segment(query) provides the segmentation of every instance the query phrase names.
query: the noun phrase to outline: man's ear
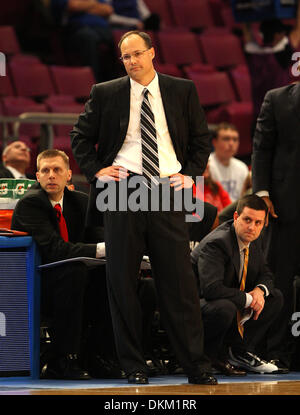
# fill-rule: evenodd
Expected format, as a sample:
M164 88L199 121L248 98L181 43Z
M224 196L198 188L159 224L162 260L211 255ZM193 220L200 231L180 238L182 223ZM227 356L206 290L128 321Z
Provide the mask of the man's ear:
M70 181L72 177L72 171L70 168L68 171L68 181Z
M150 50L152 53L152 61L155 57L155 50L153 46Z
M235 211L233 217L234 220L238 220L237 219L239 215L237 211Z
M37 170L36 175L37 180L39 183L40 179L39 181L40 175L38 171Z

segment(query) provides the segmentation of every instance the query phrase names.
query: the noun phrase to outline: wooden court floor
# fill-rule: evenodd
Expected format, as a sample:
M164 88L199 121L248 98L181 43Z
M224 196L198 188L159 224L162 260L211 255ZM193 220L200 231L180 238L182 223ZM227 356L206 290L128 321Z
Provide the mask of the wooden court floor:
M300 381L266 381L262 382L249 382L227 383L222 383L213 386L199 385L188 385L190 384L163 386L156 385L154 386L122 387L86 389L32 389L16 388L4 389L0 388L0 395L77 395L110 396L115 395L119 396L132 395L138 396L157 395L208 395L246 395L296 395L300 396Z

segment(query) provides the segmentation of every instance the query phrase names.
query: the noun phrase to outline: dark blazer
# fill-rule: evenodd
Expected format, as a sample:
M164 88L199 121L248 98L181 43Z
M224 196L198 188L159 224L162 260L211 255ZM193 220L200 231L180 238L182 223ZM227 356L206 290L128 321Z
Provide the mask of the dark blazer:
M253 191L268 190L276 212L279 216L278 220L284 222L289 222L298 221L300 205L300 194L299 190L300 172L300 110L300 83L296 83L280 88L269 91L265 97L257 123L253 144L252 167L252 175Z
M97 171L112 164L125 139L128 127L130 108L130 78L126 76L111 81L98 84L93 86L90 97L85 106L85 112L81 114L71 133L71 145L77 163L90 182L95 182L94 176ZM173 77L158 73L160 90L162 98L169 131L177 158L183 167L181 173L194 177L202 174L206 166L210 150L210 136L205 119L204 112L200 105L195 85L192 81ZM91 189L91 210L94 206L97 193L94 185ZM95 219L96 209L89 214Z
M207 300L212 300L224 298L231 300L239 309L243 309L246 302L246 293L239 290L239 281L240 257L238 244L232 219L222 224L204 238L196 248L192 252L192 260L197 263L200 281L203 297ZM256 241L251 242L249 250L249 260L247 274L245 291L248 292L255 288L258 284L264 284L271 294L274 288L272 279L273 275L266 264L261 246L261 242L258 238Z
M0 167L0 178L14 178L14 177L10 170L5 167L5 166L1 164ZM36 180L36 177L34 175L30 174L26 174L26 177L27 179Z
M8 169L2 165L0 165L0 178L14 178L13 174Z
M86 238L85 234L86 230L84 226L87 207L88 198L86 194L76 191L70 191L66 188L64 193L63 212L67 225L69 238L69 242L65 242L60 235L56 215L48 198L47 194L42 188L29 190L18 202L13 213L11 229L28 232L35 240L39 248L43 263L46 263L81 256L92 257L96 257L96 244L91 244L83 243Z

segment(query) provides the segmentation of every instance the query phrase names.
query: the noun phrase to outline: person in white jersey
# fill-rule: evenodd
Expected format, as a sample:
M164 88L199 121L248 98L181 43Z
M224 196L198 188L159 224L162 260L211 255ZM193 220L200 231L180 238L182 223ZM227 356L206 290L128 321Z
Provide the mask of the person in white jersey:
M223 187L228 193L232 201L239 199L242 195L243 186L249 174L249 170L246 164L240 160L234 157L237 153L239 145L239 133L237 129L234 125L226 123L221 123L217 128L212 143L215 151L211 153L209 159L210 170L213 180L220 182Z

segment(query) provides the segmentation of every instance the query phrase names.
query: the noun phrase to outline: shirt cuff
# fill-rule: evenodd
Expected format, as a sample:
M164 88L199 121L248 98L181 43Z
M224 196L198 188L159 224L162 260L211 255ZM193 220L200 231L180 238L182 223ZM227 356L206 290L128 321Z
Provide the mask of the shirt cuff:
M105 243L103 242L99 243L97 243L96 254L96 258L101 258L106 256L105 247Z
M256 195L260 197L265 197L263 196L269 197L269 192L266 190L262 190L257 192L256 191Z
M252 298L251 294L247 293L245 293L246 295L246 303L244 308L248 308L251 304L253 300L253 296Z
M263 287L265 291L265 296L267 297L269 295L269 291L265 285L263 284L258 284L257 287Z

